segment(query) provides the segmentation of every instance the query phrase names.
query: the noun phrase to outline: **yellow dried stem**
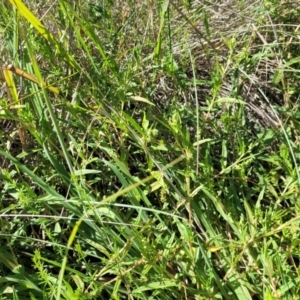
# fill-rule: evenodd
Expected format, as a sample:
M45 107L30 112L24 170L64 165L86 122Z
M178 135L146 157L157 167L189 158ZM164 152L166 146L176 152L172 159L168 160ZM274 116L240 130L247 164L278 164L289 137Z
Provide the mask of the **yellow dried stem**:
M18 96L17 90L13 79L13 75L11 71L4 66L3 69L3 73L4 79L6 83L8 91L8 96L11 101L13 101L13 103L19 105L20 103Z
M15 74L27 79L39 85L39 83L37 79L33 76L29 74L21 69L10 64L11 65L8 65L3 68L3 72L8 70ZM43 86L52 92L58 95L59 95L60 92L58 88L52 86L47 84L44 82L42 82Z

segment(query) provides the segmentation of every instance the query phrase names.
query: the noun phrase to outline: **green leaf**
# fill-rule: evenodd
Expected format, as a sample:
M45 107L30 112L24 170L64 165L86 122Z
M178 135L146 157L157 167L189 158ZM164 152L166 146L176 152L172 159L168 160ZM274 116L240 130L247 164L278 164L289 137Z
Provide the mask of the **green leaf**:
M152 290L161 289L165 289L171 287L175 287L179 284L175 281L171 280L164 280L166 281L161 281L149 283L150 284L145 285L133 290L132 292L133 294L137 294L145 291Z

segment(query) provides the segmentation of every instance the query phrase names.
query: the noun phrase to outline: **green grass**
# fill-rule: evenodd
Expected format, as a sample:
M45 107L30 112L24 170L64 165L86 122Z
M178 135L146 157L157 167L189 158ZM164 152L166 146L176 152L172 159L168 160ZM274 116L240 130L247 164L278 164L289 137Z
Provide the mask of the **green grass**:
M299 166L299 50L298 5L277 0L255 1L231 1L225 5L199 1L62 1L29 1L9 0L0 4L0 50L1 64L9 62L37 78L38 84L16 75L0 93L0 299L280 299L297 299L300 291L299 262L300 185ZM59 94L52 93L44 82L60 90Z

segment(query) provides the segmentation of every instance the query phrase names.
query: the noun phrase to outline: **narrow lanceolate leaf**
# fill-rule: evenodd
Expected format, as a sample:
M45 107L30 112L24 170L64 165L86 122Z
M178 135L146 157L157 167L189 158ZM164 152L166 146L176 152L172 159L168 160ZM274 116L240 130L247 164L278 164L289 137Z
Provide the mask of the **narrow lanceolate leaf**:
M153 106L154 106L156 105L152 103L152 102L145 98L138 96L131 96L131 100L132 99L136 101L143 102L149 104Z
M53 36L39 20L25 5L21 0L9 0L9 1L20 13L43 37L44 38L53 46L54 46L56 50L65 56L67 61L74 67L78 67L77 63L76 62L72 56L68 54L62 46Z
M24 4L21 0L9 0L12 5L19 11L21 15L23 15L32 26L46 39L51 42L50 40L53 39L52 35L49 33L45 27L34 15Z
M4 247L0 247L0 259L1 261L8 269L13 270L17 269L18 265L18 263L15 257L10 253L6 251Z
M177 284L175 280L164 280L166 281L162 281L152 282L146 285L138 287L138 288L132 291L134 293L132 294L137 294L143 292L143 291L159 289L163 289L171 287L178 285Z

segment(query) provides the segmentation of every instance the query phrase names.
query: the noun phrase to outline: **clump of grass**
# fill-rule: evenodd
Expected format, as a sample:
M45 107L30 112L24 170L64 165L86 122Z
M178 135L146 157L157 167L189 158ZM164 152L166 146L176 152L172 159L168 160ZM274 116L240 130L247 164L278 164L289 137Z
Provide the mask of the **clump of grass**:
M299 294L298 263L299 186L298 161L298 118L297 51L299 44L293 18L299 10L277 1L260 3L231 1L226 5L193 1L126 2L94 1L68 3L64 1L39 4L14 0L0 4L1 56L34 77L35 82L24 79L5 71L9 91L1 93L0 110L1 135L0 144L1 275L0 286L1 299L229 299L294 298Z

